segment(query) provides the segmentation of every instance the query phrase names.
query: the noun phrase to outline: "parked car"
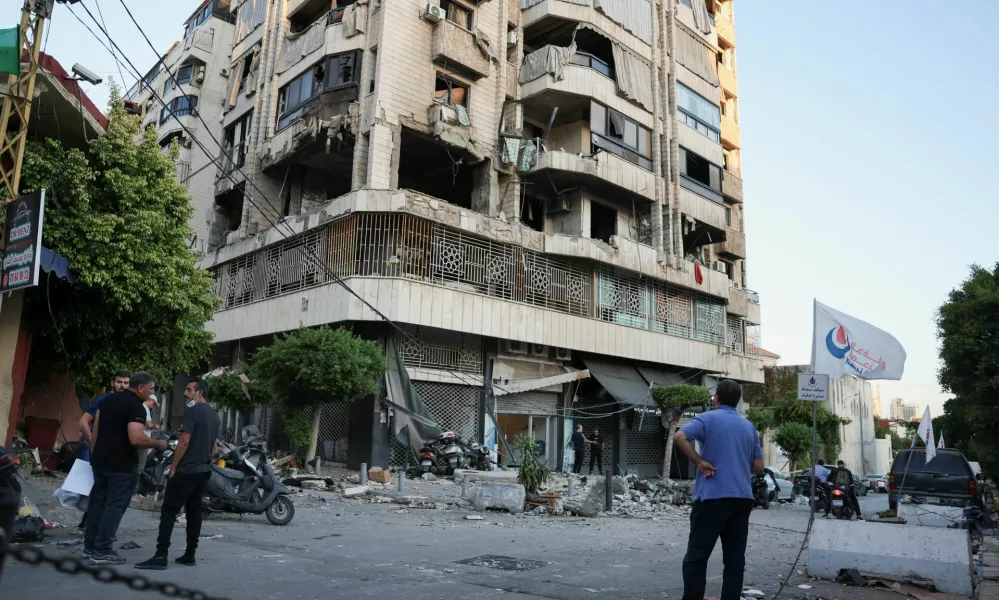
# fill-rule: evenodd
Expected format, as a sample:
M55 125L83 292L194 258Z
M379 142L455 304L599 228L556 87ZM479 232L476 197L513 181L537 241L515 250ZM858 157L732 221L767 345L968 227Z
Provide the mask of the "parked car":
M776 501L780 502L793 500L795 496L793 481L784 477L780 470L773 467L765 467L766 479L771 502Z
M971 464L958 449L937 449L935 457L927 463L924 448L902 450L896 455L888 478L889 494L889 507L893 510L897 508L898 499L900 495L912 496L918 502L956 506L981 505L983 482L975 473Z
M874 474L866 476L863 481L870 491L877 493L887 492L888 488L887 477L882 474Z

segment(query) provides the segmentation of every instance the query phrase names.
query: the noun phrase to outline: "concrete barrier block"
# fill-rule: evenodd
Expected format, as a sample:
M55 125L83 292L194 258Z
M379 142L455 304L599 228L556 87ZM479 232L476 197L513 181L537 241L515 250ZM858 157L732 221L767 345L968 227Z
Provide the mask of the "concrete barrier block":
M473 501L475 510L482 511L489 509L503 509L515 514L523 512L526 498L526 494L523 485L517 484L493 483L483 483L476 487Z
M909 577L932 580L940 592L969 596L973 594L972 571L972 555L968 532L964 530L929 527L913 527L889 524L817 519L812 526L807 556L809 576L833 580L841 569L855 568L862 572L897 577Z
M949 527L956 523L964 520L964 507L957 507L925 504L899 503L898 508L898 516L904 519L908 526Z

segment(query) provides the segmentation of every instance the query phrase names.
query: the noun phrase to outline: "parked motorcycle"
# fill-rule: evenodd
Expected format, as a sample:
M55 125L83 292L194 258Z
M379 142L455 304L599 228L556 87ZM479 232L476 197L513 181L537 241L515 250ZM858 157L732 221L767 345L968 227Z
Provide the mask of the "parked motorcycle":
M754 473L752 479L752 487L754 499L754 505L762 507L765 511L769 509L770 499L770 493L765 479L766 475L765 473Z
M846 520L850 520L853 515L853 506L849 496L849 488L846 486L837 486L833 488L830 507L830 511L837 519Z
M437 452L437 440L425 440L419 454L421 469L423 473L444 474L440 466L440 461Z
M824 484L818 482L816 489L814 498L812 500L812 504L814 504L816 513L824 511L828 501L826 488Z
M203 500L203 509L207 512L219 512L264 514L273 525L287 525L294 517L294 505L290 497L291 490L281 483L267 458L263 439L256 427L249 426L243 429L244 444L238 447L228 446L229 452L225 460L226 468L212 463L210 478L206 486L206 494Z
M167 439L167 448L162 451L151 452L147 458L143 469L140 473L137 493L141 495L158 494L162 493L167 483L169 468L172 463L179 439L176 435L159 432L154 432L153 437L157 439Z
M21 487L17 472L20 462L16 455L7 451L0 445L0 488L6 488L11 490L17 495L17 499L20 500L21 491Z

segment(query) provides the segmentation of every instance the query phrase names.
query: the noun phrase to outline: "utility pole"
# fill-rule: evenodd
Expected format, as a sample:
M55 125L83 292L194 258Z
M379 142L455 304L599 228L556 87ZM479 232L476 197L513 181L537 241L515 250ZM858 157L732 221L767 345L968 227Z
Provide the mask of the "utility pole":
M3 103L0 112L0 205L5 205L17 197L18 193L29 122L44 28L51 15L56 0L24 0L22 16L18 30L18 52L20 60L27 58L27 68L19 75L9 74L7 91L3 96ZM58 0L64 3L74 3L80 0Z

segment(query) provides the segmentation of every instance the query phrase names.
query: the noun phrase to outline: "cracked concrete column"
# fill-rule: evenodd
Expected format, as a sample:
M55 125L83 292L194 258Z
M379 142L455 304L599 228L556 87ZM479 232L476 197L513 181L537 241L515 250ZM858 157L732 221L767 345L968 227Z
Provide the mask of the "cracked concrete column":
M398 180L398 155L397 140L400 134L399 127L380 123L376 123L371 127L369 138L367 173L367 187L374 189L392 189Z

